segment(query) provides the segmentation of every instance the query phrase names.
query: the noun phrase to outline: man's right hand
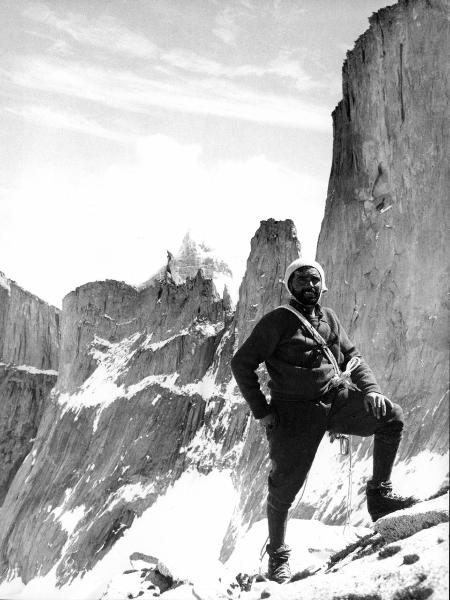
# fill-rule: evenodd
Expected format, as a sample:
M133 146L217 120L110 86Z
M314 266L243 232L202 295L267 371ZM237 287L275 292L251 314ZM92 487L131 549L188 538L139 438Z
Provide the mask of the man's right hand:
M277 414L273 412L271 412L264 417L260 419L259 418L259 423L267 429L270 430L276 428L279 423L279 419Z

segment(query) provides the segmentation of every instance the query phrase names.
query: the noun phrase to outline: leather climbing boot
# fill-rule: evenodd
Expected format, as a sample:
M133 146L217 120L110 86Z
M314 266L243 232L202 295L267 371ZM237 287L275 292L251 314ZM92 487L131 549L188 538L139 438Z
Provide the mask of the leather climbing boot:
M415 504L418 500L412 496L408 497L403 497L392 492L392 484L389 482L383 482L376 484L369 480L366 487L367 506L369 514L374 522L383 517L393 512L407 508Z
M285 544L276 549L272 549L269 543L266 548L267 553L269 557L268 564L268 571L267 576L269 580L282 584L288 582L291 577L291 573L288 560L290 555L291 549Z

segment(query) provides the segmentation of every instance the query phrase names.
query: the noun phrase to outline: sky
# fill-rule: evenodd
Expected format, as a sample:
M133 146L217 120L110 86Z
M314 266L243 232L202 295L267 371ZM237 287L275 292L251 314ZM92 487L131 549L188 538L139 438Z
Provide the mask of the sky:
M26 289L58 307L69 291L92 280L117 279L137 286L165 264L167 250L176 253L186 232L213 248L218 257L228 262L239 284L245 268L251 240L262 219L293 219L305 255L314 255L323 212L331 163L332 141L332 111L341 98L341 69L347 51L368 27L368 16L391 2L372 0L61 0L0 0L0 271Z

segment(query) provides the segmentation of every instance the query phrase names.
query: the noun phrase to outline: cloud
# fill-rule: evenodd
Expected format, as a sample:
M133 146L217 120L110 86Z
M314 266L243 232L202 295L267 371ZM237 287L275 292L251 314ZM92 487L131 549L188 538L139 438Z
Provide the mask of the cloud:
M162 60L174 67L192 73L196 73L216 77L224 77L232 79L239 78L261 78L271 76L275 76L293 81L297 89L303 90L323 87L323 82L314 79L302 67L299 60L294 58L291 52L281 52L278 57L263 65L249 64L230 66L201 56L193 52L180 49L175 49L161 55Z
M65 33L78 42L106 50L113 53L143 58L153 58L187 72L211 76L232 78L276 76L281 78L293 80L298 89L307 89L322 85L305 72L299 62L284 52L266 64L225 65L187 50L179 49L164 52L144 36L136 34L122 25L113 17L103 16L94 23L81 14L70 14L64 18L59 17L43 3L32 3L24 9L23 14L33 21ZM237 22L242 16L251 14L250 8L241 3L239 5L226 7L216 18L216 23L222 24L220 28L213 31L227 43L234 43L238 28ZM52 50L61 53L69 54L69 43L61 39L53 39L54 43ZM36 36L52 39L50 35L40 32L29 32Z
M131 143L136 138L103 126L94 120L73 112L69 113L53 107L34 105L27 105L22 107L7 107L3 110L6 112L33 122L39 125L49 127L60 130L65 129L76 131L93 136L125 143Z
M328 132L330 128L330 120L327 110L302 101L294 96L286 96L260 92L243 85L238 85L223 78L211 77L202 79L175 77L158 79L154 76L144 77L131 72L86 65L65 60L50 60L40 57L21 59L9 73L9 81L16 85L52 94L62 94L97 102L112 108L147 114L152 114L155 107L194 114L210 115L276 125Z
M201 146L181 144L168 136L154 135L136 141L134 159L115 163L80 176L77 169L36 162L34 167L24 171L17 188L1 201L2 218L9 224L5 235L0 236L0 251L4 270L23 285L44 298L58 304L64 294L88 281L110 278L136 283L142 282L165 263L167 249L176 251L187 229L214 248L219 256L228 262L237 277L242 276L252 237L262 219L273 218L280 219L293 218L299 226L299 236L306 249L314 249L320 225L326 193L326 182L302 173L295 173L260 155L244 161L231 161L204 164Z
M122 53L133 57L148 58L152 56L157 52L157 48L147 37L137 34L122 26L117 19L105 15L93 21L81 14L70 13L64 18L59 17L43 3L30 3L23 11L24 16L34 21L67 34L75 41L118 54Z

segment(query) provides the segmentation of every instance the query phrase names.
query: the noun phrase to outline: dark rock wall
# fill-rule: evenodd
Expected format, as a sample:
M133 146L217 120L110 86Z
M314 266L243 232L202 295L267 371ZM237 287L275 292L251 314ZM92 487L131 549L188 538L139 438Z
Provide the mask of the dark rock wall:
M58 390L70 392L83 383L96 367L96 363L89 351L90 345L95 336L113 343L117 342L138 329L137 319L133 315L138 293L135 288L124 283L115 281L105 281L85 284L67 295L63 301L63 310L61 328L61 348Z
M370 29L358 40L353 51L348 54L343 70L343 98L333 114L334 130L333 160L324 219L318 244L318 259L327 271L329 292L324 302L335 309L373 368L386 394L404 406L409 427L402 447L402 457L413 455L425 448L440 453L448 448L448 302L446 295L448 276L448 249L445 241L449 224L449 85L450 25L448 18L448 3L438 0L405 0L372 16Z
M26 291L0 273L0 505L2 504L12 480L24 459L31 450L49 392L55 384L58 365L60 327L59 322L60 314L59 310Z
M205 376L231 319L212 283L200 274L182 284L162 283L141 291L122 283L110 281L88 284L67 295L63 304L61 359L61 371L55 391L44 411L32 453L28 454L11 485L0 514L0 573L3 577L14 568L26 582L39 572L46 573L62 558L57 574L60 584L93 567L140 514L147 508L192 464L206 473L219 463L220 457L187 449L200 428L216 428L224 402L220 397L209 401L198 382ZM73 511L80 513L76 536L72 539L59 516ZM229 433L221 445L224 455L234 446L236 435ZM245 424L237 414L230 418L242 438ZM131 501L121 494L128 489L136 490L135 499Z
M0 278L3 283L0 287L0 362L11 363L19 365L27 365L46 370L58 370L59 342L59 321L60 311L37 297L24 290L13 281L6 279L0 272Z
M34 373L19 369L11 365L0 365L0 505L2 504L12 480L23 461L31 450L44 409L47 396L56 381L56 374L44 373Z

